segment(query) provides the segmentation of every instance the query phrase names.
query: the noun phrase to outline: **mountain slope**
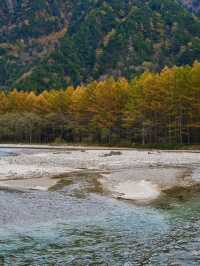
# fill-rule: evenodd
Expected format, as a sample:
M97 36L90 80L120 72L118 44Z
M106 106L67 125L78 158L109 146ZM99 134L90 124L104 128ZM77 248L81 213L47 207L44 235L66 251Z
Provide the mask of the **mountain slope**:
M0 4L0 41L0 86L5 87L15 87L25 89L39 89L64 87L71 84L77 84L104 77L105 75L124 76L131 78L147 69L158 70L167 65L192 63L196 59L200 59L200 21L177 2L173 0L106 0L78 0L74 3L69 0L56 0L52 1L38 0L3 0Z
M184 5L191 11L197 14L200 14L199 11L200 13L200 4L199 0L180 0L181 4L182 2L183 4Z

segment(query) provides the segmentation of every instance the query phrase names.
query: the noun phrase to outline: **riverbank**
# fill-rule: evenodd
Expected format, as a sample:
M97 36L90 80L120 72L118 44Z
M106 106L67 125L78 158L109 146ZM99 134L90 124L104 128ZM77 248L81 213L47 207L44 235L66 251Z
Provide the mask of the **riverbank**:
M84 149L91 150L134 150L157 151L178 152L185 152L200 153L200 145L174 145L176 146L170 145L146 145L120 146L110 145L112 146L82 144L52 144L13 144L7 143L9 144L0 144L0 149L30 149L51 150L57 149L58 150L80 150Z
M116 149L75 146L42 146L36 145L32 146L26 145L4 145L0 148L11 148L15 154L8 157L0 157L0 188L13 189L30 189L46 191L57 184L61 179L74 173L84 173L85 171L98 172L102 176L98 180L104 190L114 197L134 200L141 202L154 200L162 194L162 192L175 187L185 187L192 186L200 183L200 172L199 168L200 156L200 152L180 151L168 151L146 150L124 149Z

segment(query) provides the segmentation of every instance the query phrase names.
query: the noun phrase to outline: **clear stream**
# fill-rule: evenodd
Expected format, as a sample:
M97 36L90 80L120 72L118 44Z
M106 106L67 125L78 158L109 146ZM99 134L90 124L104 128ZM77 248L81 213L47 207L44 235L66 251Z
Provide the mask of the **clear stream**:
M77 266L96 265L117 265L122 266L141 265L200 265L200 192L182 191L171 195L162 199L152 206L136 206L131 202L114 199L102 192L96 181L95 173L85 173L64 178L60 183L48 192L29 191L25 192L18 192L0 191L0 265L12 266L35 265L73 265Z

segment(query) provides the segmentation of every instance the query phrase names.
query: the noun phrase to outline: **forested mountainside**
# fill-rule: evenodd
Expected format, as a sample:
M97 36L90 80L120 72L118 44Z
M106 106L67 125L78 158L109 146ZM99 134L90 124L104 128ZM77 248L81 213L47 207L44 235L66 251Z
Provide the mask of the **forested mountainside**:
M28 90L36 89L41 90L51 88L61 88L71 85L75 85L95 79L100 79L110 75L131 78L146 70L156 71L166 66L190 64L196 59L200 59L200 20L190 12L185 9L177 0L79 0L75 1L67 0L1 0L0 5L0 88L16 88ZM195 6L195 0L192 5Z
M198 14L199 16L200 14L200 1L198 0L180 0L189 10L193 12Z

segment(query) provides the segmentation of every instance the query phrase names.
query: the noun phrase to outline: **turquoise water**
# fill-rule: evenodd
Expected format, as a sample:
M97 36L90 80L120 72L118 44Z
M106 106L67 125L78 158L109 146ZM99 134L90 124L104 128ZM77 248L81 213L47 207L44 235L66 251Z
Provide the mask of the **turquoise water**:
M131 204L124 202L120 202L100 196L94 196L79 200L75 199L53 192L52 196L35 193L27 194L0 192L1 206L1 214L0 219L1 223L0 238L0 256L5 265L199 265L200 261L200 257L199 250L200 246L199 217L199 204L196 199L189 201L183 205L178 205L168 211L151 208L153 207L137 207Z
M128 201L122 201L114 199L102 192L94 181L94 175L86 175L76 176L72 179L66 178L50 192L18 192L0 191L0 265L38 265L75 265L79 266L94 265L123 265L127 266L134 265L200 265L200 196L199 191L184 198L162 199L162 203L150 206L137 206Z

